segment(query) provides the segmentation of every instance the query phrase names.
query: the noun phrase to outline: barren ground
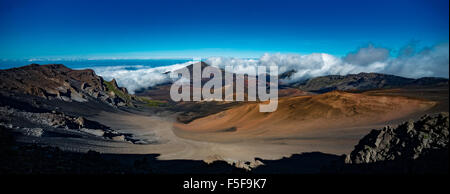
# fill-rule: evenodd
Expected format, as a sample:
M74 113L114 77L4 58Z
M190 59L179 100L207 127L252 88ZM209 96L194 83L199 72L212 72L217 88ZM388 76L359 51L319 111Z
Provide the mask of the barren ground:
M28 141L39 141L40 143L58 146L64 149L79 151L86 151L90 149L105 153L138 154L147 154L156 153L161 155L157 159L164 160L178 159L211 161L216 160L224 160L230 162L238 162L253 161L256 157L264 159L277 159L297 153L317 151L335 154L346 154L350 152L359 140L363 136L373 129L380 128L388 124L393 125L405 120L418 117L428 112L445 111L440 102L408 97L387 96L378 91L377 93L365 94L332 93L320 96L303 96L281 99L279 106L279 113L265 114L257 112L257 104L246 104L210 116L195 120L187 125L176 121L176 114L169 112L150 115L142 113L120 112L113 113L103 112L90 118L122 132L132 133L139 138L155 142L151 144L139 145L125 142L109 141L94 138L90 139L51 137L23 140ZM356 112L351 113L347 110L358 108ZM443 101L448 101L448 92L447 94ZM276 120L266 119L272 117ZM303 111L312 111L307 113Z

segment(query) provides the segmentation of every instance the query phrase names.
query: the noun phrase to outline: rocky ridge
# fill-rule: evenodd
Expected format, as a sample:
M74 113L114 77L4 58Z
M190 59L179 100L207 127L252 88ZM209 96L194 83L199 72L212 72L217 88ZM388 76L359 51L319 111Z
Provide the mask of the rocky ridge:
M119 132L97 122L89 120L81 116L76 117L67 115L55 111L39 113L29 112L23 111L8 107L0 107L0 125L11 130L26 136L40 137L49 134L72 135L85 135L99 137L108 140L129 142L136 144L142 144L155 143L153 142L149 142L135 138L133 135Z
M291 83L290 86L306 91L319 93L323 93L336 90L346 91L359 90L381 89L409 87L427 87L432 86L436 87L443 86L448 86L448 79L432 77L425 77L417 79L408 78L392 75L376 73L361 73L357 74L351 74L343 76L339 75L334 75L322 76L313 78L299 82ZM289 80L293 72L288 72L280 76L281 79Z
M133 106L132 100L132 96L128 94L126 88L119 87L114 79L109 82L105 80L101 77L96 75L94 71L90 69L80 70L73 70L61 64L53 64L45 65L31 64L31 65L4 70L0 70L0 91L8 95L15 93L37 96L49 100L54 100L56 99L68 102L86 102L92 100L99 100L107 104L115 107L126 106Z

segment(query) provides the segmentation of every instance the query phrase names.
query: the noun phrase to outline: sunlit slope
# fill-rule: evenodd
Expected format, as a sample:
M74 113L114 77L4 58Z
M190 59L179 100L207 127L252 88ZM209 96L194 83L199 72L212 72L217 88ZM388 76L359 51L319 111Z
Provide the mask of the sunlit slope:
M405 97L387 96L371 96L367 95L334 91L318 95L279 98L278 108L275 112L269 113L263 113L259 112L259 103L249 103L209 116L195 120L187 124L176 124L177 129L181 129L181 131L198 132L219 132L223 135L244 135L259 136L283 134L288 135L317 130L365 125L393 120L407 116L413 113L424 111L434 106L435 102L414 99Z

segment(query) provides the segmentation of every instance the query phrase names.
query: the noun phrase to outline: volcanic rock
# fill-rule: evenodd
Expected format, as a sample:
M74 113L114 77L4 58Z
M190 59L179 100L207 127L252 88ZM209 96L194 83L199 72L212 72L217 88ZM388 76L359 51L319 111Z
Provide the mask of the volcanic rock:
M0 92L10 95L13 93L23 94L37 96L48 100L52 100L56 99L68 102L86 102L90 100L100 100L112 106L121 106L130 105L131 103L127 98L129 95L125 88L120 88L115 80L107 82L101 77L96 75L94 71L90 69L80 70L73 70L61 64L40 65L36 64L32 64L27 66L4 70L0 70ZM116 90L121 92L124 94L119 96L115 95L111 95L111 90ZM109 83L111 87L107 87Z
M360 164L363 163L372 163L381 161L396 160L414 160L424 155L433 150L448 149L449 136L449 118L448 113L442 113L435 115L425 115L416 122L410 121L400 124L395 128L387 126L380 130L372 130L369 134L362 138L350 155L346 157L346 163Z

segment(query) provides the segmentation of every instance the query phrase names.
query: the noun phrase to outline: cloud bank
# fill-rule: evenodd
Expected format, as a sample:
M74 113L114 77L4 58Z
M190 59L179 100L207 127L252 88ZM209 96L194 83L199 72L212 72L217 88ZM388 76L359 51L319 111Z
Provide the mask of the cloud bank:
M418 50L413 43L400 50L399 55L395 57L391 56L389 50L385 48L380 48L370 45L360 48L354 52L349 53L343 57L339 57L324 53L315 53L306 55L292 54L265 54L257 60L253 59L244 59L220 57L216 57L208 58L205 62L211 65L223 68L227 65L233 65L238 73L247 73L250 66L260 65L264 66L279 65L279 73L283 73L294 69L297 72L292 76L290 81L296 81L312 77L328 75L343 75L364 72L374 72L390 74L406 77L414 78L425 77L444 77L448 78L449 70L449 43L442 43L429 48Z
M213 57L203 60L210 65L222 68L229 65L234 67L235 73L248 73L251 68L258 65L269 66L278 65L280 74L292 70L296 71L287 82L292 82L318 76L331 75L340 75L353 74L363 72L374 72L390 74L406 77L414 78L425 77L443 77L448 78L449 72L449 43L442 43L429 48L425 48L420 50L416 48L415 44L408 45L399 51L397 56L391 56L390 49L376 47L372 45L360 48L342 57L332 55L324 53L314 53L305 55L295 54L265 54L258 59L246 59L227 57ZM192 63L191 61L185 63L159 67L137 66L125 66L93 67L96 73L108 80L115 78L120 86L125 86L132 93L141 88L152 86L170 81L169 75L163 74L168 71L173 71L179 69Z
M127 89L130 93L134 94L136 90L153 86L171 81L170 77L165 73L169 71L173 71L185 67L193 62L187 62L185 63L177 64L166 66L156 67L152 67L140 65L128 66L111 66L91 67L94 71L105 79L108 80L115 78L119 86L128 88Z

